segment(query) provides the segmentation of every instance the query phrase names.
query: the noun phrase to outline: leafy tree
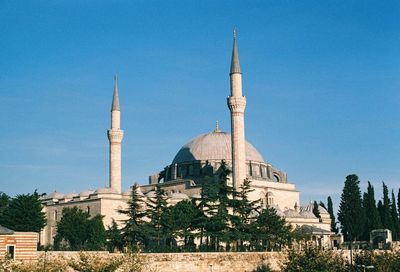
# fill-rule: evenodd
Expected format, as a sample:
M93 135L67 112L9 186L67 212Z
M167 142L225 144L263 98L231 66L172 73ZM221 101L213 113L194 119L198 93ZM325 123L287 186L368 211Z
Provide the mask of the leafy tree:
M189 246L193 248L194 244L194 239L195 235L194 232L198 227L201 221L205 219L203 214L195 204L187 200L184 200L179 202L175 205L168 208L163 214L163 222L167 222L165 224L169 234L170 238L176 239L181 238L183 239L185 248Z
M330 196L328 196L327 202L328 208L327 210L330 215L331 221L331 231L337 233L338 233L339 230L338 229L336 220L335 215L333 209L333 204L332 200Z
M266 209L262 210L260 214L257 218L252 224L251 229L251 243L256 250L280 250L282 246L289 244L291 237L291 227L287 225L285 219L277 215L275 208L267 207Z
M370 233L373 229L377 229L381 228L381 224L380 217L376 204L374 191L374 187L372 186L370 182L368 182L367 192L363 194L363 206L366 216L364 234L364 240L369 240Z
M117 222L113 219L112 220L111 226L109 226L106 232L107 238L107 248L109 252L113 252L117 251L122 252L124 247L124 238L121 231L118 227L118 226Z
M331 272L346 271L346 263L343 257L342 257L335 252L330 250L324 251L318 249L313 247L308 247L303 251L289 251L287 262L282 265L282 271L287 272L301 272L305 271L310 272Z
M383 181L383 204L381 214L381 219L383 227L389 229L393 231L394 227L391 211L390 207L391 205L389 198L389 193L388 188Z
M63 215L61 219L57 224L57 233L54 239L54 247L57 249L82 250L103 250L106 240L106 234L104 226L102 222L102 218L99 214L91 219L88 213L81 210L76 207L71 208L64 208L62 213Z
M313 207L313 211L312 211L314 215L318 218L322 218L321 217L319 210L318 203L315 201L314 200Z
M43 229L46 224L46 219L45 214L42 210L41 203L39 199L40 195L36 191L32 194L24 194L18 195L14 198L10 200L8 205L4 209L1 224L8 228L12 229L16 231L26 231L39 232ZM6 201L7 197L3 196L3 201Z
M143 209L144 204L142 198L138 195L139 185L133 184L131 192L130 199L128 202L128 209L124 210L119 210L119 213L124 214L129 218L124 221L124 226L122 230L123 239L126 245L127 245L133 249L136 249L140 245L145 243L146 237L145 229L144 228L145 224L143 220L147 213Z
M341 225L342 232L347 240L358 239L363 233L365 217L364 211L362 206L362 202L360 189L359 184L359 180L357 175L348 175L345 182L341 197L341 201L339 207L338 218Z
M124 260L122 257L111 257L107 256L107 257L96 254L92 254L83 252L80 252L77 259L73 258L69 259L69 265L74 271L83 272L112 272L117 271L122 264Z
M393 240L399 240L400 230L400 225L399 216L397 212L396 201L394 192L392 189L392 193L391 210L391 214L393 222Z

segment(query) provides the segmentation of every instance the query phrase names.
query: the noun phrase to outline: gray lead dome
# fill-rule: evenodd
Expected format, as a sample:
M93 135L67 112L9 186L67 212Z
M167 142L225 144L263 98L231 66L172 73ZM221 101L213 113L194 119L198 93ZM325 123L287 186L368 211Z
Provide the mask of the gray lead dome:
M177 154L173 160L172 164L177 164L185 162L197 161L216 160L223 160L230 161L232 160L231 147L231 134L224 132L214 132L216 131L210 133L201 135L193 139L182 147ZM262 156L255 147L246 141L245 143L246 155L246 161L259 162L265 162Z

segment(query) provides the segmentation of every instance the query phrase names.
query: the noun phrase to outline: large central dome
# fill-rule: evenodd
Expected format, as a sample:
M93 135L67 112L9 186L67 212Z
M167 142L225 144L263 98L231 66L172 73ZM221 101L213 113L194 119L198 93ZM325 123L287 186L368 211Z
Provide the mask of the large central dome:
M217 132L215 131L210 133L201 135L193 139L182 147L177 154L173 160L173 164L177 164L185 162L197 161L216 160L225 160L229 161L232 157L231 152L231 134L223 132ZM258 152L256 148L246 141L245 143L246 155L246 161L264 162L262 155Z

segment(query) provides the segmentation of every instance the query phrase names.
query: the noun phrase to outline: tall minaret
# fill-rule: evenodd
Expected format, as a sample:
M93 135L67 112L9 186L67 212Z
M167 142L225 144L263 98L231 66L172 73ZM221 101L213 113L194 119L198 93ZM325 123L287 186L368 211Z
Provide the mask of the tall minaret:
M230 74L230 85L231 93L227 100L231 115L231 135L232 157L232 167L233 187L238 190L246 177L246 162L245 145L244 122L244 113L246 105L246 99L242 94L242 76L240 68L239 58L236 40L236 30L234 30L234 36Z
M109 187L114 189L120 193L121 193L121 144L124 134L123 130L120 129L120 109L118 93L117 77L115 75L114 80L114 91L111 112L111 129L108 130L108 137L110 145L109 152Z

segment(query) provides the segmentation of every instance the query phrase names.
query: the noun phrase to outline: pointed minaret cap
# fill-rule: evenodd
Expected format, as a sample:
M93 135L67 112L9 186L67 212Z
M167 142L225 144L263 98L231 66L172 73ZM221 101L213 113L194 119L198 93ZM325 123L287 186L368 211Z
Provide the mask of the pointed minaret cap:
M237 47L236 38L236 27L233 32L234 38L232 53L231 64L230 74L239 73L241 73L239 60L239 56Z
M114 92L113 96L112 107L111 111L120 111L119 99L118 92L117 76L115 74L114 79Z
M212 132L216 133L220 133L221 131L219 127L219 122L220 121L216 120L216 127L214 131Z

